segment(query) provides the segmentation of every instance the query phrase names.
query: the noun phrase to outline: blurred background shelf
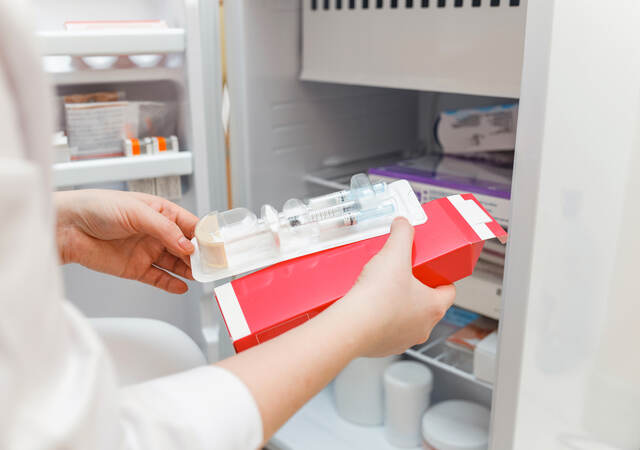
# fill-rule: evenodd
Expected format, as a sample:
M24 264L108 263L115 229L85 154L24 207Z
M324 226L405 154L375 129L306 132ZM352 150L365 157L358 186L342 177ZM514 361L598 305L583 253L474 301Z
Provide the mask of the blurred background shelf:
M136 68L106 69L102 70L98 69L74 70L55 71L53 70L48 71L49 76L54 84L60 86L94 84L123 83L129 82L169 80L179 80L182 76L182 70L179 68L157 67L150 68Z
M41 31L37 33L41 48L44 55L69 55L73 56L146 54L183 52L185 48L185 30L180 28L169 28L165 29L124 29L67 31L63 30L55 31Z
M187 175L193 172L192 152L179 152L170 154L129 157L119 157L57 163L53 165L53 182L55 188L83 185L83 184L133 180L176 175Z

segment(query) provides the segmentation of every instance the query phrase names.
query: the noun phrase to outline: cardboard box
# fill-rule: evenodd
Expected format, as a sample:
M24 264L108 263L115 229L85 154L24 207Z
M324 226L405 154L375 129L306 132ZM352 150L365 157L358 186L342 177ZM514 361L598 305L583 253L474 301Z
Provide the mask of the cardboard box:
M491 319L484 317L480 317L474 321L449 336L446 341L446 345L469 352L473 352L475 349L477 344L497 329L497 322Z
M455 304L460 307L494 319L499 319L501 310L502 284L503 276L501 272L495 272L502 267L485 262L480 258L472 275L463 279L456 283L456 297ZM483 249L481 257L486 253Z
M502 150L511 150L515 148L518 111L518 104L507 104L496 106L448 111L441 112L435 130L436 138L444 153L463 153Z
M215 288L215 295L235 349L239 352L275 337L315 316L348 292L356 281L363 267L383 246L389 234L285 261ZM506 233L470 193L434 200L422 206L428 218L426 223L415 227L412 261L414 275L425 284L433 287L452 283L472 273L486 239L497 238L506 241Z
M497 353L498 335L496 331L487 336L476 345L474 352L474 357L473 368L476 378L489 383L495 383L496 375Z
M405 162L400 164L375 168L369 170L370 179L374 182L382 181L391 182L402 178L409 182L420 202L425 203L436 199L466 192L472 193L493 218L503 227L508 227L510 210L511 169L493 167L467 160L451 157L438 157L428 156Z

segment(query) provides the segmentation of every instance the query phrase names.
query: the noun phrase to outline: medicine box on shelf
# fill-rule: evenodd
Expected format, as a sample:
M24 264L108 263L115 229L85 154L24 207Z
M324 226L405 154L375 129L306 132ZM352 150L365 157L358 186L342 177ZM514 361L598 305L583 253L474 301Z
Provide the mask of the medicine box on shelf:
M305 80L494 96L518 98L523 56L525 21L527 0L303 0L303 60L301 78Z

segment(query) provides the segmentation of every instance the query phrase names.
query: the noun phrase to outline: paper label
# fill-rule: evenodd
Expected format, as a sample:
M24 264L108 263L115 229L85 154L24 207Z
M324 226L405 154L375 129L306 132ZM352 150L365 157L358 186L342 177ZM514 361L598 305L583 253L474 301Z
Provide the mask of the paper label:
M129 131L134 129L137 134L137 109L127 102L106 102L100 103L65 104L68 139L70 147L75 149L73 156L81 158L90 156L97 157L123 155L123 139L127 137L136 137Z

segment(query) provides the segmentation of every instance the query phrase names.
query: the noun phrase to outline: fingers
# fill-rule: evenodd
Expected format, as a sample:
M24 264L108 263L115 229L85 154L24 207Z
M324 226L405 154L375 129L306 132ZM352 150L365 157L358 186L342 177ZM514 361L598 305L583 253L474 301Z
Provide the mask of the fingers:
M166 272L151 265L139 279L142 282L166 291L173 294L184 294L188 289L187 284Z
M411 265L411 259L414 229L404 217L399 217L393 220L391 227L391 233L381 252L385 254L385 258L392 258L397 261L407 265Z
M183 233L178 225L151 207L145 204L140 202L136 208L132 211L128 211L131 222L137 231L145 233L157 239L174 255L181 257L191 254L194 250L193 245Z
M177 208L176 215L176 222L184 234L187 238L192 239L195 233L195 228L199 219L194 215L190 212L172 203L173 207Z
M187 279L193 280L193 278L190 267L181 259L167 252L163 252L159 258L154 262L154 265Z
M422 284L416 280L419 285L419 297L423 299L427 299L427 301L424 305L426 309L426 314L432 317L436 322L443 318L446 313L453 304L455 299L455 287L453 284L440 286L434 289Z
M163 198L141 193L131 193L134 195L140 200L160 212L166 213L165 215L172 218L188 239L192 239L194 237L195 227L199 219L189 211L170 201Z

